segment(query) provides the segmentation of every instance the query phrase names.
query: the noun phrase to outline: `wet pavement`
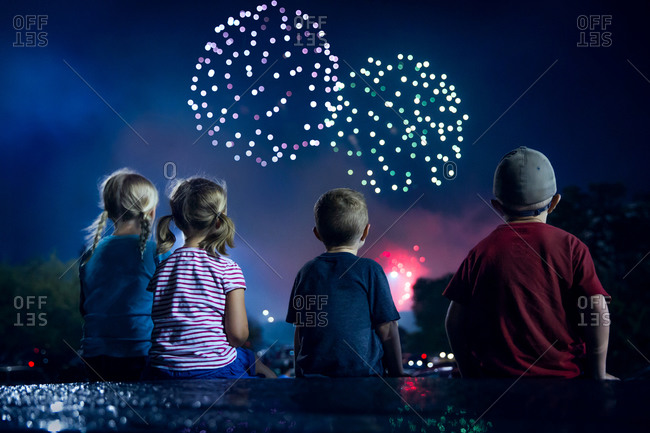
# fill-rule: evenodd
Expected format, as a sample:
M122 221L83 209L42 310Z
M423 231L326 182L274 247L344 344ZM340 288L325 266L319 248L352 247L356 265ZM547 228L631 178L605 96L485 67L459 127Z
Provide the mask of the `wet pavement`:
M134 383L81 383L9 386L0 387L0 431L44 431L207 432L434 432L457 433L480 432L599 432L650 431L650 381L599 382L584 380L474 380L427 378L407 378L393 379L365 378L361 379L279 379L213 380Z

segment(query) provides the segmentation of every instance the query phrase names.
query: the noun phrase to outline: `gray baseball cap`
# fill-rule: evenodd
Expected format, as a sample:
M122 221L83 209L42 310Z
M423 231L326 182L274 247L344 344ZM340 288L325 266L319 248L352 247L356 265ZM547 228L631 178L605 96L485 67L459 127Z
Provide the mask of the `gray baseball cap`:
M503 157L496 169L494 176L493 191L494 195L506 208L517 209L545 201L555 195L557 191L555 175L552 165L546 156L537 150L527 148L522 146L510 152Z

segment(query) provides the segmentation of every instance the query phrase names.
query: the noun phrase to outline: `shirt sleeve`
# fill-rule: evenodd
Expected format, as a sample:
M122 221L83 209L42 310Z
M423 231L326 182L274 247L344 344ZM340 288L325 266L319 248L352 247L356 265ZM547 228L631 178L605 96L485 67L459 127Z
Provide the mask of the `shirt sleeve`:
M157 271L149 282L146 288L146 290L153 293L154 292L155 292L157 281L158 274Z
M372 325L374 328L384 323L399 320L400 316L395 306L391 293L389 284L383 269L375 261L372 267L371 276L372 280L369 286L369 300Z
M577 291L579 295L583 294L588 296L603 295L609 303L611 299L610 295L606 292L598 278L593 261L588 248L585 244L579 241L578 246L574 255L574 275L573 286Z
M224 277L223 281L224 291L226 293L236 289L246 289L246 285L242 270L241 269L238 264L233 261L231 261L227 266L224 273Z
M294 306L294 300L296 293L300 276L299 272L295 279L289 301L289 304L286 318L286 322L291 324L295 324L296 320L296 310Z
M172 251L171 250L162 254L154 256L154 261L156 266L160 265L163 262L172 254Z
M157 283L158 283L159 273L162 268L163 267L157 266L156 265L156 269L148 284L146 288L147 291L154 293L156 289Z
M470 271L471 267L470 263L471 255L468 255L463 261L446 288L443 292L443 295L450 300L462 304L467 304L470 302L472 295L472 288Z

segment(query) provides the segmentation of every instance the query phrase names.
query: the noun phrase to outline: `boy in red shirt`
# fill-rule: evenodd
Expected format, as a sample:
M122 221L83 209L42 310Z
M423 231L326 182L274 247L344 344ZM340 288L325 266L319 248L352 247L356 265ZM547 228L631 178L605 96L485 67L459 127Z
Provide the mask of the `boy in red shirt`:
M506 224L501 225L471 250L443 293L451 301L446 320L447 334L463 377L488 377L529 376L574 378L584 373L596 379L615 378L606 373L606 358L610 323L607 303L609 296L599 281L588 249L577 237L546 223L547 215L553 211L560 200L552 167L548 159L536 150L520 147L504 156L494 174L494 207L503 217Z

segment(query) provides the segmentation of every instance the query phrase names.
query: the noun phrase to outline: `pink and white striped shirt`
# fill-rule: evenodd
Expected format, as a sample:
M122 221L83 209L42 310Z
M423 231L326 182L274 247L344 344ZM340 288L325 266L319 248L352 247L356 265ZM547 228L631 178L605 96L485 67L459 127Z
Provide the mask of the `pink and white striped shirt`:
M152 334L152 346L149 353L151 365L158 368L173 370L214 369L226 366L237 358L236 350L228 343L224 327L226 294L234 289L247 288L240 268L233 260L220 256L215 257L198 248L183 247L178 249L158 267L147 289L154 291L152 315L154 326Z

